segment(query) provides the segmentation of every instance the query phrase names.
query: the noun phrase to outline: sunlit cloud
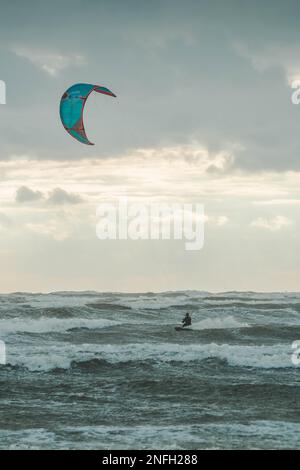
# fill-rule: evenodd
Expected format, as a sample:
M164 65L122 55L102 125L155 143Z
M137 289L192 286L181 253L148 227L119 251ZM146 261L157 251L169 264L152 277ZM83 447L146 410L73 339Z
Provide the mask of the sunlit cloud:
M221 200L239 198L251 201L251 204L273 204L288 201L294 206L300 198L300 172L281 172L269 171L254 173L233 169L230 163L236 158L225 150L212 154L200 144L196 145L137 149L115 157L66 161L39 161L23 158L0 162L0 172L5 174L5 180L1 186L0 195L3 204L10 204L18 192L17 201L47 199L54 203L77 203L82 201L95 203L126 195L135 198L187 201L192 200L204 202L213 198ZM220 170L209 172L212 165ZM53 189L54 181L57 189Z
M281 216L279 215L271 219L261 218L263 217L261 217L251 222L251 227L255 227L265 229L272 231L277 231L290 226L292 223L287 217Z
M296 206L300 205L300 199L292 199L286 198L288 199L274 199L268 200L256 201L252 202L256 205L269 206L275 206L279 205L288 206Z

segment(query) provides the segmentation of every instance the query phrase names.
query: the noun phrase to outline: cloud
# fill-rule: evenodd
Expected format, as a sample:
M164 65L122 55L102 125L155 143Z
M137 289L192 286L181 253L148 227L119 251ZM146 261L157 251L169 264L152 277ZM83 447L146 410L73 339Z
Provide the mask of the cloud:
M289 200L300 200L300 172L284 172L266 171L258 173L234 169L227 171L222 152L210 154L203 146L199 145L136 149L114 157L86 159L69 161L42 161L23 159L0 162L0 173L5 174L7 183L1 187L0 198L9 205L14 190L25 181L33 188L43 188L44 199L52 204L73 203L81 202L81 195L85 202L97 203L103 200L108 201L120 196L129 195L134 198L152 198L166 202L172 200L178 202L190 201L206 203L207 199L216 198L223 201L229 198L240 198L251 201L252 206L264 201ZM206 171L213 164L225 169L215 172ZM53 192L53 182L58 185Z
M300 205L300 199L270 199L272 200L258 201L254 201L253 203L257 205L264 205L269 206L274 205L278 205L295 206Z
M215 225L220 227L223 226L229 222L229 218L226 216L218 216L213 219L213 222Z
M167 50L168 47L179 44L188 47L194 46L197 41L197 34L194 34L189 27L184 29L182 23L180 29L174 25L172 28L164 29L146 29L144 24L142 28L142 31L137 28L121 31L122 38L131 45L146 49L148 53L157 50Z
M263 72L271 68L279 68L283 70L289 85L292 86L293 82L300 79L300 63L299 59L300 53L300 44L288 45L281 45L275 44L257 49L252 49L242 43L236 43L234 47L237 53L242 57L250 61L254 69L260 72Z
M153 148L142 148L131 151L132 157L138 159L147 159L156 161L159 159L165 161L168 165L176 160L179 161L181 160L185 163L192 165L196 165L204 171L202 172L215 172L225 171L234 164L234 150L238 148L238 145L231 145L231 150L221 150L218 152L210 152L205 146L198 142L195 141L189 144L179 144L175 146L169 146Z
M228 217L224 215L216 216L204 215L204 221L205 223L219 227L221 227L225 225L229 222L229 218Z
M283 228L290 226L292 222L287 218L279 215L271 219L266 219L261 217L255 220L250 224L252 227L256 227L266 229L272 231L277 231L282 229Z
M58 221L56 220L50 220L43 223L27 223L25 226L28 230L37 234L49 237L57 241L62 241L67 239L70 235L70 229Z
M68 55L57 52L53 52L46 50L33 49L25 47L16 47L12 49L17 56L18 56L26 59L33 64L51 76L55 77L64 69L71 66L82 66L85 62L83 56L75 54Z
M78 194L71 193L68 193L68 192L60 188L55 188L50 194L47 200L50 204L58 205L67 204L78 204L84 201L82 199Z
M10 218L5 214L0 212L0 227L5 228L6 228L10 227L12 223Z
M17 190L15 199L17 203L34 202L43 200L50 204L56 205L71 204L78 204L84 201L78 194L68 192L58 187L54 189L48 193L48 197L46 198L45 194L40 191L35 191L26 186L22 186Z
M43 199L44 196L43 196L42 192L38 191L31 190L31 189L25 186L22 186L17 190L16 195L16 199L15 197L16 202L20 203L37 201Z

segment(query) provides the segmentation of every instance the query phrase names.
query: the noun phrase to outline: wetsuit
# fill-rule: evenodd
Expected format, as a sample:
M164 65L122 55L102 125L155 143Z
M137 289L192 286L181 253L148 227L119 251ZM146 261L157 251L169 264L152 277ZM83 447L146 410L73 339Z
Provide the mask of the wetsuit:
M183 327L190 326L191 324L191 317L186 315L183 320L182 323L183 323Z

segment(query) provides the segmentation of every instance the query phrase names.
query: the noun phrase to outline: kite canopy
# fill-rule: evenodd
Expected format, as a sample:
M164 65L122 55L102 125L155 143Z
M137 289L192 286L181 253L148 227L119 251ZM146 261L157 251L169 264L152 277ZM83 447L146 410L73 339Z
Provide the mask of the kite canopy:
M60 117L64 127L69 134L80 142L89 145L95 145L89 141L86 134L83 121L83 112L86 101L91 92L93 91L114 97L117 96L107 88L102 86L80 83L82 84L76 84L67 89L63 95L60 102Z

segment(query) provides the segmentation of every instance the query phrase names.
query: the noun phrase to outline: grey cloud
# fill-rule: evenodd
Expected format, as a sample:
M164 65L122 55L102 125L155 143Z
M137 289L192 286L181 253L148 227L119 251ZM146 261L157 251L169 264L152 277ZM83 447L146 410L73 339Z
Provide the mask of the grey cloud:
M77 204L83 202L82 198L77 194L72 193L68 193L68 192L60 188L55 188L50 194L47 200L48 203L56 205L71 204Z
M46 159L68 160L121 154L132 148L183 144L194 138L211 150L225 147L228 141L239 142L245 150L236 152L235 167L253 170L273 169L277 170L300 169L298 124L300 120L300 106L291 106L290 93L282 67L274 67L261 71L254 69L250 61L241 56L233 45L237 43L245 44L248 50L266 50L267 63L276 44L284 43L284 60L287 56L297 66L299 46L298 21L300 10L300 2L274 0L272 8L261 2L217 1L215 8L210 1L156 1L154 6L132 0L127 2L72 1L72 15L67 2L44 3L28 0L28 2L6 2L0 14L5 20L0 30L2 73L1 79L7 81L7 106L3 107L2 134L0 153L2 159L21 154ZM88 136L97 145L91 148L80 144L71 138L61 126L58 115L59 99L66 88L77 80L99 82L115 91L118 97L115 101L91 95L84 117ZM21 44L29 61L12 53L13 44ZM73 67L80 56L87 58L80 69ZM55 80L50 76L58 72Z
M216 2L218 7L214 8L209 1L187 1L188 7L177 0L156 2L154 7L134 1L125 7L121 2L88 2L73 1L72 16L66 3L51 2L48 6L29 0L26 5L21 2L7 2L2 9L4 21L0 31L2 71L1 78L7 82L7 106L3 107L2 134L0 145L0 159L24 153L34 158L66 160L121 154L130 148L149 147L165 144L183 144L194 138L210 149L224 148L226 141L240 142L244 149L236 154L235 167L252 170L296 170L300 169L298 127L300 120L300 106L292 106L284 70L280 67L272 67L262 71L254 70L251 62L236 51L235 43L243 44L251 51L266 51L266 61L272 61L271 52L278 43L283 44L284 58L298 62L299 39L297 19L300 13L300 2L288 0L284 3L274 0L272 8L256 1L241 5L240 1ZM97 144L93 149L80 144L67 135L60 123L58 115L59 98L67 87L77 80L97 81L110 87L119 97L114 101L97 96L91 97L84 115L88 137ZM37 47L53 60L57 55L63 57L83 56L88 61L79 69L74 67L76 60L61 70L56 80L32 63L15 55L12 51L14 44L22 44L27 53ZM39 19L38 24L32 17L32 10ZM53 27L57 33L53 38Z
M83 200L80 195L68 192L60 188L56 188L48 194L48 197L40 191L35 191L26 186L21 186L16 193L16 202L21 203L30 202L34 202L43 200L47 203L55 205L72 204L77 204L83 202Z
M16 195L16 202L21 203L28 202L32 202L40 200L44 197L42 192L32 190L26 186L22 186L17 190Z

